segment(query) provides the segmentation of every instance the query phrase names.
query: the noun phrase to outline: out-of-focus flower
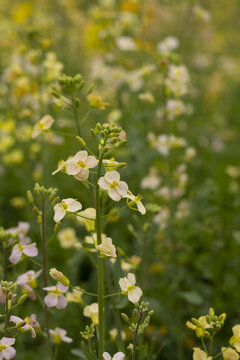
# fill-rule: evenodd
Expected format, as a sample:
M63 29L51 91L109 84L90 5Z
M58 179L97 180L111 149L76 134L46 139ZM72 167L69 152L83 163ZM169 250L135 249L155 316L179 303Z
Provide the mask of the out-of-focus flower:
M113 355L113 356L112 358L108 352L104 352L103 355L104 360L123 360L125 356L125 354L121 352L118 352Z
M50 129L52 125L54 122L54 120L51 115L45 115L42 119L35 124L33 130L32 134L32 138L36 138L37 136L43 132L45 132Z
M94 208L88 208L83 211L78 212L76 218L79 223L84 225L89 232L94 231L95 227L96 213L96 209Z
M76 287L76 288L71 291L73 292L67 292L66 294L66 298L68 302L72 302L76 303L81 304L83 303L82 294L80 291L80 288Z
M120 278L119 283L120 287L124 294L127 294L128 296L129 301L136 303L138 302L142 295L142 291L139 287L135 286L136 280L135 275L131 273L130 273L126 276L128 277Z
M137 48L136 44L133 38L132 38L128 36L121 36L116 39L116 44L119 49L123 51L135 51Z
M54 217L54 221L57 222L61 221L68 211L69 212L78 212L76 211L81 210L82 206L81 203L76 200L72 198L62 199L61 203L59 203L54 206L54 210L55 214Z
M18 244L14 245L9 259L13 264L17 264L21 259L23 255L30 257L34 257L38 255L38 250L36 246L36 243L26 244L27 241L20 241Z
M110 104L108 103L103 101L101 96L92 94L89 94L87 97L88 102L89 100L90 106L94 109L105 110L105 108Z
M239 358L239 354L233 349L225 347L222 347L221 349L222 355L224 360L238 360Z
M53 340L54 344L60 344L61 342L72 343L73 339L67 336L66 337L67 332L66 330L58 327L57 326L54 330L50 329L50 333L53 337Z
M93 156L88 156L88 155L87 151L83 150L84 151L79 151L74 157L67 161L66 168L66 173L69 175L73 175L77 180L81 181L86 180L89 176L89 169L92 168L96 167L98 163L98 160Z
M211 13L199 5L195 5L193 8L193 12L197 18L206 22L210 21L211 17Z
M193 350L194 350L193 355L193 360L211 360L212 358L213 357L208 357L206 353L204 353L206 352L197 347L194 347Z
M58 235L57 235L60 242L61 247L66 249L67 248L75 247L79 249L80 247L81 249L81 244L78 240L75 230L72 228L68 227L59 231Z
M92 304L85 307L83 313L84 316L91 318L92 321L94 325L98 325L98 303L92 303Z
M160 185L162 180L161 179L158 175L157 171L158 170L153 167L150 169L149 175L148 175L142 179L141 183L141 187L144 189L147 189L154 190Z
M185 160L188 162L192 160L196 155L197 153L196 149L192 147L188 147L185 152Z
M105 237L100 245L95 245L96 249L99 251L102 256L111 257L117 257L116 253L116 249L114 245L112 243L112 239L109 237Z
M15 357L16 353L16 350L10 345L13 345L15 342L15 338L13 338L3 337L0 341L0 359L4 359L9 360Z
M239 168L235 166L229 165L228 167L227 165L226 171L227 175L228 175L232 178L236 178L240 176L240 170Z
M179 41L176 37L170 36L167 37L157 44L157 50L163 54L167 54L177 49L179 45Z
M118 330L115 328L114 328L110 330L109 333L111 341L115 341L118 334ZM125 331L121 331L121 336L124 341L126 339L126 335Z
M155 99L152 93L148 92L144 92L146 93L140 93L138 96L140 100L146 103L153 104L155 101Z
M32 300L36 300L36 295L33 289L37 287L37 280L36 280L40 275L42 273L42 269L38 270L40 271L35 272L34 270L30 270L23 274L18 277L16 281L17 284L22 286L24 294L26 292L28 295Z
M30 324L32 319L30 317L26 317L23 319L22 319L19 317L15 316L11 316L9 321L15 323L17 328L20 332L24 332L31 331L32 337L35 338L36 336L35 330L34 329L32 325Z
M112 171L117 169L119 163L117 161L116 162L114 158L109 158L111 159L104 159L103 162L104 167L106 172L108 171Z
M184 113L185 113L186 108L184 102L178 99L168 99L166 103L166 110L167 116L170 121L174 119L175 117L179 116Z
M123 197L127 195L128 186L126 182L122 181L120 181L120 176L118 172L114 170L115 171L112 171L106 172L104 176L99 179L98 183L100 187L108 191L109 197L115 201L118 201Z
M67 301L64 295L63 294L67 292L69 287L67 286L62 285L61 283L57 283L57 285L43 288L43 290L47 291L49 293L45 296L44 300L45 304L49 307L55 307L56 305L56 308L61 309L65 308L67 305Z

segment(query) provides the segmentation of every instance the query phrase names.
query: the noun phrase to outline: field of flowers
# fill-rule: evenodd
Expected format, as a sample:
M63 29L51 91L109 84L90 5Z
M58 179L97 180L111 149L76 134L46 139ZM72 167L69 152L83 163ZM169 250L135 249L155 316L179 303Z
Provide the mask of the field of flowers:
M239 143L240 90L239 0L14 0L0 0L0 244L1 248L0 279L0 359L43 360L187 360L238 360L240 351L240 158Z

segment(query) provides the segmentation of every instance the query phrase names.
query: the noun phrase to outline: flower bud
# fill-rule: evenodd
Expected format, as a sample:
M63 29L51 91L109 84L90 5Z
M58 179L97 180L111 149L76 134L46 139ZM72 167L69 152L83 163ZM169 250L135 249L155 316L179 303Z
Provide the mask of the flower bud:
M121 313L121 315L122 319L126 322L129 322L129 318L125 313Z
M30 204L33 204L34 202L33 196L31 191L29 189L27 192L27 198Z
M49 272L51 277L55 280L61 283L62 285L67 286L68 286L70 282L68 278L64 276L62 272L59 271L55 268L53 268L49 270L51 271Z
M79 136L76 136L77 141L79 142L82 147L85 147L86 146L86 142Z
M21 298L18 299L18 303L16 304L20 305L25 302L26 298L27 298L27 294L25 294L19 297Z

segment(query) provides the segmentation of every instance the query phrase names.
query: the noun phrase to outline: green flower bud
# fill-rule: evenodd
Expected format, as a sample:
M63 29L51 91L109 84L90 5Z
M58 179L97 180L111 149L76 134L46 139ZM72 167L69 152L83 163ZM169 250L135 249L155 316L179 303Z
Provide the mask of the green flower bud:
M18 300L18 305L20 305L25 302L25 301L27 298L27 294L25 294L21 296L20 297Z
M27 192L27 198L30 204L33 204L34 202L33 196L31 191L29 189Z
M79 142L82 147L85 147L86 146L86 142L79 136L76 136L77 141Z

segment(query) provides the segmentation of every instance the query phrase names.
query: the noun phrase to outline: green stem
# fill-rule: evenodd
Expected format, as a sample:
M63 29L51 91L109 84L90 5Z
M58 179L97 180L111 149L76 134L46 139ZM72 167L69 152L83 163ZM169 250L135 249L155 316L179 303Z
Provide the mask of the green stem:
M141 310L139 313L139 317L136 329L134 335L133 344L132 359L133 360L135 360L136 354L136 344L137 340L138 332L142 317L143 314Z
M71 285L70 286L71 288L76 290L77 291L78 291L85 294L96 297L98 297L98 295L90 292L88 292L82 289L80 289Z
M73 110L74 116L75 121L78 134L78 136L82 137L81 136L81 131L80 127L78 114L74 99L72 99Z
M99 328L98 349L99 359L101 359L104 351L104 282L103 278L104 270L104 260L102 257L98 256L98 299L99 321ZM101 168L102 164L103 156L102 152L100 151L99 161L97 174L96 181L96 223L97 241L98 245L100 245L102 241L101 240L101 225L100 204L100 200L98 180L99 180L101 173Z
M58 350L58 345L55 345L54 356L54 360L57 360Z
M8 267L7 263L8 261L7 246L5 246L5 243L3 247L4 266L3 265L4 269L4 281L7 281L7 267Z
M201 339L202 345L204 350L208 357L208 352L206 348L206 347L205 343L202 337Z
M104 296L104 298L107 298L120 295L123 293L119 292L117 293L109 294Z
M5 311L5 321L4 336L6 337L8 336L8 332L9 316L8 300L8 289L6 295Z
M43 273L44 283L44 287L48 287L47 274L47 265L46 248L45 229L45 199L43 195L42 199L41 228L41 234L42 254L42 259L43 265L42 263ZM51 358L53 357L53 353L51 344L50 340L49 321L48 307L44 304L45 323L46 327L46 331L50 350ZM46 296L47 295L47 291L45 291Z
M213 331L213 333L210 340L209 351L209 356L212 356L213 347L213 343L215 334Z

